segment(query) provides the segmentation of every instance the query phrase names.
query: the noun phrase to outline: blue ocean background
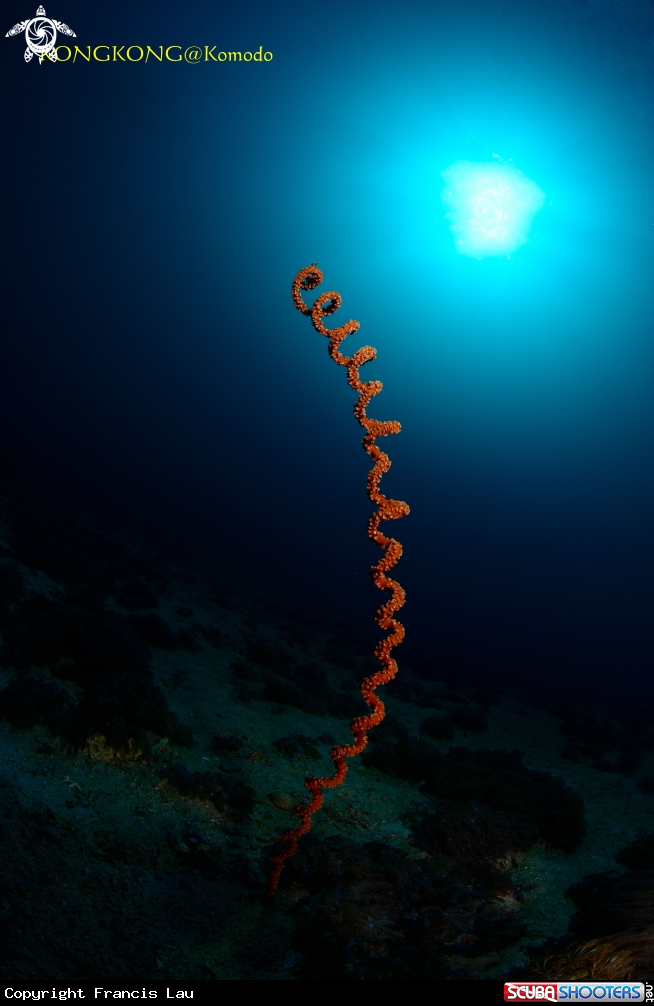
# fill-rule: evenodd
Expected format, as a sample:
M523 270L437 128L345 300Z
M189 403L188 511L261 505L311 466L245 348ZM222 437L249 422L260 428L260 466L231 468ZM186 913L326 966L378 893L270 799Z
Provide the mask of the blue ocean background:
M45 11L72 26L79 45L176 45L273 52L269 64L24 63L22 38L3 38L3 331L0 373L0 444L47 493L142 537L182 564L331 626L348 624L375 639L372 615L380 599L366 575L379 553L365 537L367 461L352 412L355 396L326 354L326 343L293 308L289 288L298 269L316 261L344 303L334 323L356 318L362 325L345 352L369 342L379 353L362 375L384 381L370 414L402 422L402 434L387 441L393 465L381 488L411 505L411 516L389 527L406 549L396 574L407 591L405 654L427 674L459 673L611 696L651 697L653 569L654 208L652 183L654 9L650 3L592 0L523 2L266 4L160 3L93 5L59 0ZM511 161L547 194L528 243L508 259L457 256L441 199L441 172L457 160L488 161L494 154ZM4 8L5 31L34 12L14 0Z

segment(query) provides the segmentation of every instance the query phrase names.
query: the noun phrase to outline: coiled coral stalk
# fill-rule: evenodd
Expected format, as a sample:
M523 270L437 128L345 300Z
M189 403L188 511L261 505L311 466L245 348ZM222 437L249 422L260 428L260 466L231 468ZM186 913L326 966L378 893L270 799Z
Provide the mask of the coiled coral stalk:
M360 328L359 322L351 320L333 330L326 328L321 319L337 311L342 302L340 294L332 291L319 296L311 308L307 307L302 298L302 291L311 290L323 283L323 273L313 264L299 271L292 285L292 294L295 307L302 313L310 316L315 330L330 339L328 351L334 361L347 369L347 381L359 395L353 411L366 432L361 445L374 461L367 480L368 495L377 508L368 521L367 534L386 553L370 570L371 581L379 588L392 594L390 599L377 610L375 620L381 629L390 631L376 646L374 652L381 669L363 680L360 693L371 710L370 715L355 717L350 725L354 743L334 747L330 753L336 771L332 777L307 777L304 784L311 796L310 801L297 807L295 811L301 822L296 828L285 830L280 836L287 846L272 857L273 867L269 881L268 894L271 898L276 890L285 861L296 853L299 838L310 830L312 816L323 804L323 790L337 787L344 782L347 771L346 759L362 752L367 744L367 732L381 722L385 715L385 706L374 689L391 681L397 673L397 664L390 651L404 639L404 627L393 615L405 604L405 590L387 574L402 556L402 546L398 541L380 533L380 521L401 518L410 512L407 503L386 498L378 489L381 476L392 467L389 458L375 443L376 438L400 432L400 422L381 422L367 417L366 408L371 400L383 387L380 381L362 382L359 377L359 367L376 357L376 350L369 346L362 347L351 357L342 356L339 349L341 342Z

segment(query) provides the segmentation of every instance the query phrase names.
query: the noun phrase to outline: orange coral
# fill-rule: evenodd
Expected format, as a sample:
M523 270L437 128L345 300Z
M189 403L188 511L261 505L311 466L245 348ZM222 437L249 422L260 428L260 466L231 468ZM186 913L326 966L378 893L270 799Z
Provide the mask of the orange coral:
M375 620L380 628L391 631L376 646L374 652L381 666L380 670L364 679L360 687L361 694L372 711L369 715L357 717L349 724L354 740L352 744L335 746L330 753L336 771L332 777L306 777L305 786L311 795L310 801L297 807L295 811L301 822L296 828L285 830L279 837L286 842L286 847L272 857L273 867L269 881L268 894L271 898L276 890L285 861L296 853L299 838L310 830L312 816L323 804L323 789L338 787L344 782L347 771L346 759L362 752L367 744L367 732L382 721L385 715L384 704L375 693L376 688L391 681L397 673L397 663L389 654L404 638L404 626L393 617L405 602L405 592L398 582L386 575L402 556L402 547L397 540L385 536L379 530L380 521L400 518L409 513L409 505L400 501L387 499L378 489L380 478L392 466L388 456L375 445L377 437L398 433L401 427L399 422L381 422L367 417L366 408L370 401L383 387L380 381L362 382L359 378L359 367L376 357L376 350L369 346L362 347L351 357L342 356L339 349L341 342L360 328L358 321L351 320L333 331L324 326L322 320L340 307L342 300L337 292L327 292L319 296L311 308L305 306L301 291L313 289L322 283L323 273L313 264L299 271L292 285L292 295L295 306L302 313L310 316L315 330L330 339L328 351L334 361L347 369L348 383L359 395L353 411L366 432L362 444L374 463L367 480L368 495L377 508L368 521L367 535L384 550L384 556L371 568L370 577L376 586L391 593L391 598L377 610Z
M641 932L632 930L605 937L571 945L566 951L546 958L532 969L531 978L540 981L594 981L598 982L615 981L644 981L648 979L654 965L654 928L648 928Z

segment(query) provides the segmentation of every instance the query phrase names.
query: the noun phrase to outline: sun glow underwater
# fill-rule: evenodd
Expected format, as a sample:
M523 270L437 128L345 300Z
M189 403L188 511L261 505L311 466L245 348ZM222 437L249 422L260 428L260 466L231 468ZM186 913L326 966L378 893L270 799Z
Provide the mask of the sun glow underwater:
M442 195L458 254L480 259L491 256L509 256L528 240L533 219L545 203L545 194L538 186L510 163L502 162L498 155L492 155L497 161L485 162L458 161L441 173L445 185Z

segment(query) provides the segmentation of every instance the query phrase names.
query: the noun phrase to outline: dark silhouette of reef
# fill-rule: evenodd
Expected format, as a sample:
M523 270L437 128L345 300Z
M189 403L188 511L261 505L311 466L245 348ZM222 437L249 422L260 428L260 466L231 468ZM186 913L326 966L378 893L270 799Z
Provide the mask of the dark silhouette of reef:
M566 893L577 908L569 923L569 936L549 941L539 949L541 955L529 972L534 976L572 980L637 981L650 981L654 959L654 838L654 833L639 837L615 855L616 861L631 871L624 873L610 872L591 874L569 888Z
M604 715L582 709L565 709L559 729L567 739L562 751L562 756L578 762L581 758L588 758L595 768L601 771L631 776L637 771L641 764L643 751L651 751L654 747L654 739L650 732L649 717L643 712L630 711L621 715L619 721Z
M428 739L407 737L377 743L363 756L365 764L385 773L422 785L422 792L438 799L414 829L424 848L431 852L442 852L466 863L469 867L496 860L514 851L527 849L538 841L571 853L579 846L586 832L582 797L564 782L548 773L531 770L524 766L519 752L479 750L473 751L465 747L453 747L443 756Z
M0 974L8 979L162 978L156 961L164 939L200 946L237 911L243 897L262 884L244 853L241 832L254 808L255 795L232 760L244 743L238 736L215 733L211 747L225 759L225 771L194 771L183 765L184 749L194 744L193 733L172 710L152 671L153 650L196 652L202 640L217 649L226 646L219 626L195 622L193 609L176 610L186 624L174 629L157 611L171 578L170 563L106 527L97 527L70 506L53 502L22 477L18 467L0 463L0 661L6 682L0 692L0 717L27 737L22 750L38 760L32 772L51 781L47 803L20 781L21 765L0 771L0 889ZM157 814L149 823L146 803L117 808L127 793L152 793L162 786L172 807L178 799L184 813ZM206 817L195 811L209 804L220 814L222 842L206 828ZM174 966L184 977L207 978L199 962L180 959ZM185 671L174 671L168 684L172 690L184 681ZM54 810L62 788L67 797L58 813ZM107 775L97 771L105 763L113 768Z
M131 739L141 747L148 748L147 731L169 736L181 744L192 743L192 735L176 719L151 674L151 649L136 630L131 617L104 609L107 595L88 587L87 583L65 586L60 596L53 597L41 592L18 596L0 615L0 627L3 637L0 660L4 666L15 668L16 676L0 694L0 713L12 722L25 726L41 721L79 747L91 734L102 733L113 747L122 748ZM45 671L54 679L72 683L81 691L77 702L66 688L43 676Z
M214 645L222 645L218 627L192 625L174 631L155 610L167 581L169 563L112 532L93 527L85 517L66 505L45 501L19 475L16 466L5 464L3 483L2 517L6 530L0 549L0 665L14 669L15 677L0 693L0 715L22 728L42 722L79 749L90 735L101 733L112 747L119 749L131 742L145 751L149 749L148 731L185 746L193 743L191 731L170 710L162 690L155 684L151 670L152 646L169 651L199 649L198 631ZM46 575L28 587L19 570L26 567Z
M516 910L519 895L506 880L494 888L472 878L453 877L443 862L428 858L416 859L376 842L358 846L340 837L325 841L312 837L304 844L289 870L284 886L302 895L303 901L290 913L295 922L294 943L307 962L298 970L298 978L314 980L435 980L474 976L473 959L512 946L522 935L524 927Z
M239 656L232 664L232 670L235 680L235 693L244 702L260 699L289 706L318 715L327 713L348 719L366 709L353 684L348 692L337 692L329 682L324 668L316 663L296 662L291 652L281 644L274 644L267 640L254 638L246 643L245 654L248 659Z
M240 780L234 780L223 774L208 772L191 771L181 764L172 763L165 766L161 772L162 777L167 780L184 796L210 800L218 810L227 810L238 816L246 816L252 813L255 805L255 793L251 787Z
M526 769L518 752L452 748L443 756L426 740L412 737L390 716L380 728L376 744L363 757L367 766L419 785L431 797L419 812L405 815L421 859L377 843L356 845L339 836L328 840L310 838L290 866L281 891L303 899L291 913L296 921L295 942L307 963L297 977L315 980L383 980L475 978L474 959L503 951L519 942L525 930L517 908L528 892L509 880L518 853L539 843L570 852L580 845L586 830L581 796L552 774ZM279 747L289 752L303 750L307 757L315 756L307 737L287 737Z
M316 622L294 620L236 597L226 586L202 583L161 556L35 491L15 473L0 479L0 642L2 742L23 753L0 768L0 971L8 977L108 978L229 978L202 949L218 945L239 978L281 980L475 980L526 941L520 907L533 893L510 878L519 856L539 844L571 854L585 834L583 800L555 774L526 767L519 751L483 749L498 706L517 708L497 684L453 668L444 681L415 651L387 690L392 710L370 736L357 777L359 802L370 791L371 818L329 801L319 833L308 837L284 872L275 908L261 903L272 850L268 840L298 802L296 787L339 740L338 727L366 710L355 683L375 669L366 639L340 631L330 638ZM617 857L631 873L593 878L574 895L578 911L565 944L533 948L535 970L548 954L575 953L588 964L588 941L625 940L624 918L638 911L640 945L618 950L623 962L645 954L654 852L652 836L640 836ZM634 711L607 716L581 706L581 727L567 705L546 696L533 701L561 720L566 742L577 744L573 756L604 773L625 770L621 756L651 747L651 732ZM203 666L212 667L204 735L184 702ZM372 838L395 787L408 801L387 815L405 826L393 846ZM612 723L600 748L593 740L594 724ZM256 742L238 723L241 714L258 731Z

